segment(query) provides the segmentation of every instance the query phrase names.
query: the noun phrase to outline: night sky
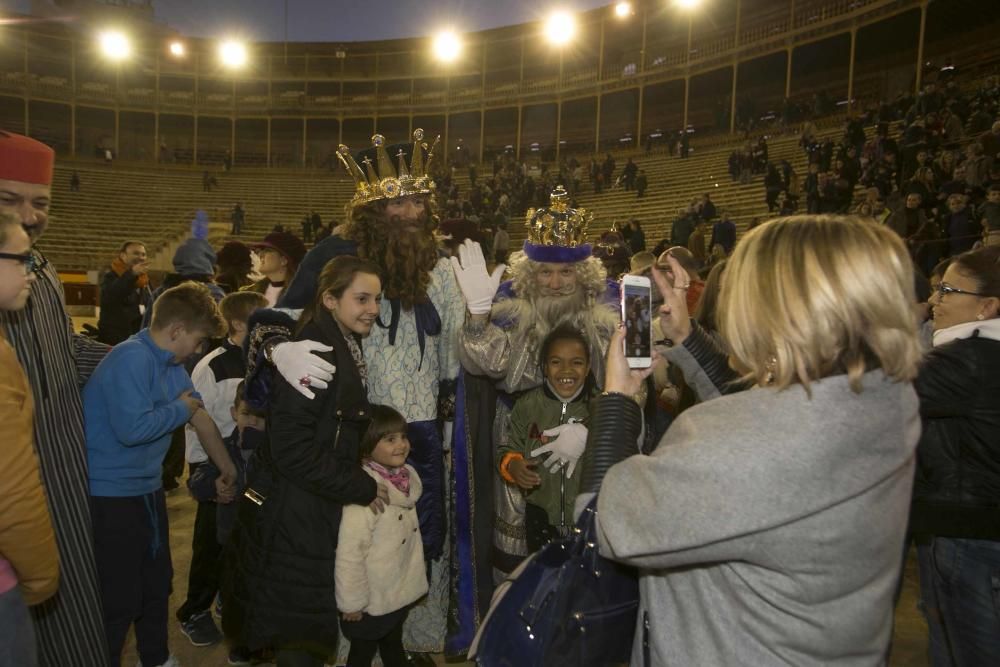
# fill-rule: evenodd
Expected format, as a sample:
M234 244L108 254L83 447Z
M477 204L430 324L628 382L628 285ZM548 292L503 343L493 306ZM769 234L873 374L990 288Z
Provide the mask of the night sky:
M445 26L461 31L479 30L540 19L550 10L557 7L585 10L609 4L610 0L288 0L288 41L312 41L327 42L375 40L429 35ZM284 0L153 0L157 20L178 30L181 34L198 37L219 37L230 35L261 41L282 41L284 37ZM29 14L32 0L0 0L0 5L13 6L13 10Z

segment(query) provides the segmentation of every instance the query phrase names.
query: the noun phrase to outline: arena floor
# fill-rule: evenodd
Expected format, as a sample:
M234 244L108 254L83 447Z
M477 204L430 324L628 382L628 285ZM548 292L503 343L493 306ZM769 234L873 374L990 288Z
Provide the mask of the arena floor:
M168 495L167 502L170 525L170 539L174 570L174 592L171 598L170 648L184 667L221 667L227 665L227 647L223 644L202 648L193 647L181 633L177 622L173 620L176 609L182 604L185 597L191 550L191 539L195 514L195 503L186 493L186 487L182 486ZM925 624L916 607L918 582L915 552L911 552L906 568L903 593L897 610L894 643L890 667L925 667L930 664L926 656L927 633ZM137 663L134 651L134 640L130 638L122 665L129 667ZM435 656L436 664L445 664L444 656ZM468 662L452 664L472 665Z

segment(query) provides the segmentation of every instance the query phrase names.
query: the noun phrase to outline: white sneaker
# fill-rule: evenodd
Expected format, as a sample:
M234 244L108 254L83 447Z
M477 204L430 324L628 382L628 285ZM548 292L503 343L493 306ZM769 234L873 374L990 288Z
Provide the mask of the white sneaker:
M181 667L181 664L174 655L170 655L167 660L167 661L156 667ZM144 667L141 661L137 662L137 667Z

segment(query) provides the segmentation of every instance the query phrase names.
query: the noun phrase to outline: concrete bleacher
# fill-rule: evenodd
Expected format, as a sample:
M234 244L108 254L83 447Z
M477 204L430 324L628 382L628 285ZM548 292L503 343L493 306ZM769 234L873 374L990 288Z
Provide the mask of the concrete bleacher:
M41 244L42 251L63 270L93 270L106 266L123 240L135 238L145 241L157 267L168 269L173 246L187 234L197 209L205 209L213 226L212 242L218 245L229 239L258 241L279 223L298 235L302 218L313 209L327 222L339 223L353 191L353 182L344 172L248 169L212 172L219 184L209 192L202 191L202 171L189 168L59 161L53 186L52 222ZM768 216L760 175L746 186L732 181L727 171L727 155L743 141L735 136L720 142L717 136L694 142L687 160L665 155L662 149L649 154L641 151L614 152L619 170L630 156L646 171L650 185L643 199L620 188L609 188L596 196L585 182L578 196L579 205L593 211L596 219L591 229L592 239L615 224L634 218L641 220L649 246L667 235L678 211L708 191L721 212L730 216L741 234L753 218ZM787 159L804 181L806 162L795 132L769 138L770 160ZM236 202L242 202L247 220L239 237L228 234L230 211ZM830 118L817 137L840 138L841 122ZM515 244L524 239L524 225L517 219L511 221L510 232ZM470 187L465 170L456 170L454 176L464 198ZM72 193L69 181L74 170L80 175L81 191Z
M117 164L108 166L87 162L60 161L56 167L50 225L39 247L62 270L94 270L107 265L124 239L139 239L146 243L151 254L168 268L170 257L158 258L159 254L188 233L196 210L206 210L214 227L228 228L231 209L236 202L243 202L247 220L239 238L224 234L217 242L232 238L248 241L259 240L278 223L298 234L301 219L312 210L319 212L325 221L342 218L343 207L353 191L352 182L343 176L322 172L269 170L243 170L235 172L212 172L219 184L209 192L203 192L201 170ZM70 181L73 170L78 173L82 185L79 192L71 192Z

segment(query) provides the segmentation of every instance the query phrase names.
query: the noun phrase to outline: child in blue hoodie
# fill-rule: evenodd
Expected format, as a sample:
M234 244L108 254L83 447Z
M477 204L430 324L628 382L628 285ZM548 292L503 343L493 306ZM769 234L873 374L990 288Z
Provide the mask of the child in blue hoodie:
M161 468L173 431L188 422L195 428L207 453L222 473L217 485L221 502L231 501L236 471L215 424L197 396L182 362L197 352L207 338L221 333L223 324L214 300L206 287L190 281L165 291L154 304L151 325L111 350L94 372L83 391L94 542L103 604L110 665L118 665L127 632L134 621L140 662L147 667L176 665L167 647L167 616L172 571L165 500L162 488Z

